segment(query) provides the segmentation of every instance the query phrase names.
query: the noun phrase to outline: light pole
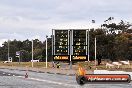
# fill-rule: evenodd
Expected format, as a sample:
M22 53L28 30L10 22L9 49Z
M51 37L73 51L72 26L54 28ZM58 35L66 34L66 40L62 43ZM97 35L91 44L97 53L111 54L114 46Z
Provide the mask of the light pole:
M47 40L48 36L46 34L46 69L47 67Z
M96 67L96 35L95 37L95 69ZM92 20L93 25L95 22L95 20ZM95 29L94 30L95 32Z
M9 47L10 49L9 44L9 39L8 42L8 62L9 60L9 49L10 51Z
M33 66L33 39L32 41L32 68Z
M96 35L95 37L95 69L96 67Z

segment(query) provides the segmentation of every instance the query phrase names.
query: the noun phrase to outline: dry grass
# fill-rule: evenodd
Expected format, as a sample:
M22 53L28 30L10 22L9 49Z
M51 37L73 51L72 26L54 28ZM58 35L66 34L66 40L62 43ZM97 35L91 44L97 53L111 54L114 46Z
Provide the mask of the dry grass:
M130 61L131 66L130 64L130 66L126 65L121 65L120 68L117 68L117 66L115 66L112 68L106 68L106 64L105 66L106 62L107 61L102 61L101 65L96 65L96 68L95 66L95 62L93 61L91 62L79 62L74 65L73 64L73 69L78 69L78 67L79 65L86 69L87 70L96 70L94 69L103 70L115 70L128 71L132 71L132 61ZM32 63L30 62L20 62L22 63L16 62L6 63L0 62L0 66L9 66L24 67L31 67L32 65ZM47 66L46 65L46 63L44 62L34 62L34 67L39 68ZM48 68L51 68L52 66L51 62L48 62Z
M7 63L0 62L0 66L10 66L23 67L32 67L32 63L30 62L19 62L21 63L17 62L13 62ZM46 65L46 63L44 62L35 62L33 63L34 67L45 67ZM49 63L48 62L48 67L50 67Z

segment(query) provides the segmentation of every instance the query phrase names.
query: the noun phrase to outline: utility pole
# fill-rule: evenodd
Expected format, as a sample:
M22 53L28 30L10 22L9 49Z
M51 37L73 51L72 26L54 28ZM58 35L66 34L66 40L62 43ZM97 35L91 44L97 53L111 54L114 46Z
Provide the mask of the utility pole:
M8 62L9 60L9 49L10 51L9 43L9 39L8 42Z
M46 34L46 69L47 67L47 40L48 36Z
M32 41L32 68L33 66L33 39Z

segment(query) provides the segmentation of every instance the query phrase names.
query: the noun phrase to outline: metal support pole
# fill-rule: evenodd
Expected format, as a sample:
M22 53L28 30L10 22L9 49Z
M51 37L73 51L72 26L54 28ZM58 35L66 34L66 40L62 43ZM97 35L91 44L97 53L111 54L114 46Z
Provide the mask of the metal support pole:
M53 46L53 55L56 55L55 50L55 41L56 43L55 38L55 30L53 30L53 35L54 35L53 39L54 37L53 43L54 41Z
M89 28L88 31L88 62L89 60L89 39L90 41L89 34Z
M70 40L69 42L70 37L69 39L70 33L69 34L70 30L68 30L68 55L70 55L70 50L69 52L70 48Z
M53 38L53 28L52 30L52 37L51 35L52 41L52 57L54 55L53 48L54 50Z
M32 41L32 68L33 66L33 39Z
M9 60L9 49L10 51L9 47L10 49L9 44L9 39L8 42L8 62Z
M46 34L46 69L47 67L47 38L48 36Z
M54 63L54 41L53 37L54 39L53 32L53 28L52 31L52 36L51 34L52 42L52 63Z
M95 69L96 67L96 36L95 38Z
M84 48L85 47L84 49L86 50L86 55L88 55L88 44L87 46L88 40L87 42L88 38L87 37L88 37L87 33L88 34L87 32L89 31L86 30L86 40Z
M72 47L73 43L73 30L71 30L70 33L70 69L72 69L72 61L73 49L73 45Z
M20 63L21 59L20 61L21 57L21 51L19 51L19 65Z

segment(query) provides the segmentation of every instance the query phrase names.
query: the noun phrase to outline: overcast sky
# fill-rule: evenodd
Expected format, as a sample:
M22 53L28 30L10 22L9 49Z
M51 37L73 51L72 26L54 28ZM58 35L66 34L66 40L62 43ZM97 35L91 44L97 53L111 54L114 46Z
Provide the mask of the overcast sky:
M132 24L132 0L0 0L0 45L5 41L9 39L15 39L20 40L33 39L37 38L43 41L45 40L45 36L47 35L51 35L52 29L60 28L58 29L65 28L67 29L72 28L89 28L93 26L91 22L91 20L96 20L96 23L93 25L99 27L100 24L104 22L104 20L105 20L110 17L114 17L116 22L117 21L124 20L124 21L128 21Z

